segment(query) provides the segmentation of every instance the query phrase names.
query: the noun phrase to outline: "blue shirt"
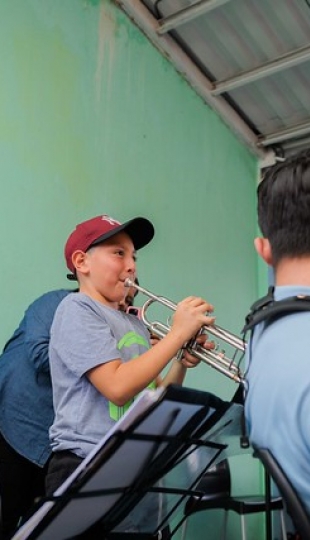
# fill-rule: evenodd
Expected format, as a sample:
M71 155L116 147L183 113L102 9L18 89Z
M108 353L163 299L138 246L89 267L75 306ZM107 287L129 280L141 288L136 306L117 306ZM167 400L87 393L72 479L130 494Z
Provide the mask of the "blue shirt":
M310 311L290 314L279 318L269 324L261 323L256 327L248 348L251 353L247 377L248 387L245 404L245 411L250 441L259 447L264 447L270 450L284 470L303 501L308 511L310 511L310 362L309 358L310 350ZM282 286L275 289L275 299L279 300L284 298L301 294L310 296L310 287Z
M51 453L48 430L53 420L54 414L53 410L51 380L49 368L48 348L50 336L50 329L56 308L62 299L71 291L57 290L46 293L36 300L28 307L20 324L11 338L6 344L0 358L0 432L14 450L32 462L43 467Z

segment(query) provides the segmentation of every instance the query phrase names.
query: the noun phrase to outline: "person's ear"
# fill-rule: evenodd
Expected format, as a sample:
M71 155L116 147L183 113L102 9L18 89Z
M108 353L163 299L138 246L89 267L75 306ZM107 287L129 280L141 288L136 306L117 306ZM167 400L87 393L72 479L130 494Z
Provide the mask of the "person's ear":
M86 274L88 270L88 261L87 254L80 250L76 250L72 255L72 262L77 272L84 274Z
M255 248L260 257L269 265L272 265L273 261L272 254L271 246L269 241L267 238L259 237L254 239L254 244Z

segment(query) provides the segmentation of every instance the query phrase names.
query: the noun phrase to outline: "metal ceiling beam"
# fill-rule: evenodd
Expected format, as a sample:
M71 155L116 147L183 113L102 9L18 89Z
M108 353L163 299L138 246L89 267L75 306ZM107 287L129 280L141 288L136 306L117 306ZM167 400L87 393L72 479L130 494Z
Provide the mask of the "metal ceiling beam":
M244 85L273 74L285 69L287 69L306 61L310 59L310 46L306 46L296 49L296 50L281 56L256 68L243 72L233 77L220 81L215 82L212 92L213 95L219 95L225 92L227 92Z
M173 14L159 20L158 21L159 27L157 32L161 35L186 23L226 3L231 0L201 0L191 5L178 11Z
M176 69L203 100L213 109L217 112L222 119L242 142L259 158L263 159L272 152L258 145L258 137L249 127L231 106L221 96L217 97L212 95L213 84L201 71L174 40L168 35L161 36L157 33L159 28L158 22L140 0L114 0L120 7L143 32L164 56L169 59Z
M270 134L263 137L259 137L259 144L265 147L271 145L285 141L291 139L305 136L310 134L310 121L308 121L297 125L293 127L287 128Z
M282 145L285 151L289 150L289 151L297 149L297 150L301 148L302 147L310 147L310 133L309 136L306 136L301 138L297 138L293 140L289 140Z

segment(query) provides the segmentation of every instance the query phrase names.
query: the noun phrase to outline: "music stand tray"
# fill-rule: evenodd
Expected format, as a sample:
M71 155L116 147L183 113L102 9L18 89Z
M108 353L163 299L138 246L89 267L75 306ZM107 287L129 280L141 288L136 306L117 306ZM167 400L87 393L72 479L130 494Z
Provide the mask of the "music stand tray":
M123 531L132 513L138 514L148 497L162 498L167 502L161 510L161 519L154 524L148 524L148 532L153 534L165 525L194 487L198 479L208 467L226 453L230 444L236 444L236 434L240 434L240 418L242 406L224 401L210 393L174 385L164 388L144 391L125 414L103 438L64 483L57 489L52 498L44 499L32 515L16 532L11 540L67 540L75 538L99 538L96 534L100 531L100 539L112 531ZM161 480L169 475L176 476L177 467L183 468L181 485L178 479L172 488L163 486ZM172 502L167 503L170 493Z

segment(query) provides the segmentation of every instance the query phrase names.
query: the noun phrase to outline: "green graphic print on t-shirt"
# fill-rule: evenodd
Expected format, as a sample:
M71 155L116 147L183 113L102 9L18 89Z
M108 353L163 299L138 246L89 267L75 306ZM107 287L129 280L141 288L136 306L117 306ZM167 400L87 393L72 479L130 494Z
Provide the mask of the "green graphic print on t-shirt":
M141 345L146 347L148 349L150 348L149 344L145 337L138 334L132 331L130 331L121 338L118 343L118 349L121 350L125 347L129 347L133 344ZM135 398L133 398L126 403L126 404L122 406L118 406L110 402L109 405L109 413L112 420L118 421L129 408L133 403ZM156 382L152 381L146 388L152 389L156 389Z

